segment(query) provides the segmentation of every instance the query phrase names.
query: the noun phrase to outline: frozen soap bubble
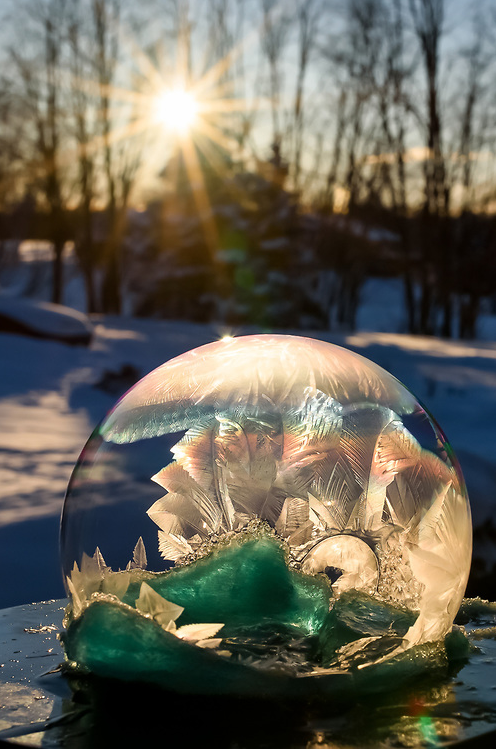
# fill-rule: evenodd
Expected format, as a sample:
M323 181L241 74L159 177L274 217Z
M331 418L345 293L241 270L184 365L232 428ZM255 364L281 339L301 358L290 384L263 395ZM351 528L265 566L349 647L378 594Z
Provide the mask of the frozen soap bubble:
M357 636L371 634L370 623L380 613L390 630L398 619L391 611L406 613L398 632L400 649L443 638L450 629L465 591L471 556L470 511L461 473L443 433L414 397L397 379L370 361L341 347L308 338L279 335L257 335L223 340L192 350L162 365L138 382L116 405L87 442L71 479L62 516L61 550L65 580L72 598L66 647L70 659L94 671L105 658L80 640L106 629L105 606L118 606L123 617L142 613L170 633L212 652L221 647L222 627L234 642L238 626L266 623L320 637L343 601L358 601L369 617ZM126 667L115 665L103 674L121 676ZM108 628L115 660L115 623ZM323 659L321 665L335 665L335 655Z

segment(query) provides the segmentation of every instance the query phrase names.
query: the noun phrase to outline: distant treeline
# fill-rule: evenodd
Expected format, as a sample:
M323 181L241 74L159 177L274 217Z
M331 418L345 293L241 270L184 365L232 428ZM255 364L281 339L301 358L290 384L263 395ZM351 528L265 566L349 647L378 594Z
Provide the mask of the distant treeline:
M199 214L194 192L185 178L179 188L153 200L142 211L128 210L121 226L119 242L119 296L126 295L128 310L137 315L221 322L231 325L255 324L259 326L353 330L363 284L371 276L403 278L405 305L405 329L412 333L472 338L477 334L477 320L484 298L496 306L496 217L465 212L457 216L432 217L421 211L409 217L376 205L359 204L345 214L303 210L296 195L283 187L286 169L275 156L255 172L241 172L226 168L223 176L205 166L205 179L211 197L208 215ZM88 309L92 312L106 311L105 266L107 240L111 218L106 210L91 212L91 244L83 241L86 218L80 208L63 212L64 240L74 242L75 252L86 282ZM27 200L11 212L0 214L0 238L23 236L51 241L50 215L36 209L34 201Z

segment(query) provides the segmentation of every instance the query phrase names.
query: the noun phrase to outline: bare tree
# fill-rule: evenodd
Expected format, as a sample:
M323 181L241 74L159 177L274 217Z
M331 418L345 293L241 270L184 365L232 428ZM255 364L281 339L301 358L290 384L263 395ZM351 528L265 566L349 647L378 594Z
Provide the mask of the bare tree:
M121 313L121 260L120 256L129 198L139 165L143 141L132 140L127 134L117 137L123 126L121 122L118 126L113 109L113 95L120 50L120 29L122 6L121 0L91 0L92 20L95 38L95 47L94 74L98 84L98 119L105 186L107 233L104 250L104 272L102 286L102 308L104 312ZM135 108L128 112L128 123L133 121L137 114Z
M21 84L19 93L25 113L33 125L31 144L31 168L35 168L39 176L39 192L49 216L48 237L52 242L54 251L53 270L52 301L60 303L62 298L63 278L62 254L66 238L64 207L64 175L61 160L65 130L65 115L61 104L62 92L61 72L62 68L63 25L66 8L66 0L48 0L42 3L33 3L21 8L19 18L25 28L31 24L34 28L34 42L32 55L30 44L23 47L12 47L10 56ZM25 162L29 162L29 156L25 153Z
M472 42L460 52L466 74L462 85L460 98L462 105L460 114L459 145L453 181L458 183L463 187L462 208L463 212L469 210L476 200L474 178L477 159L488 138L490 122L489 120L490 92L486 76L491 65L495 60L486 30L483 15L478 15L474 21Z
M339 171L344 143L344 138L346 127L346 118L348 93L346 84L341 84L336 108L337 115L334 124L335 129L332 148L331 163L327 175L323 199L324 204L330 205L331 211L335 206L335 190L338 185L339 175Z
M442 127L439 94L440 45L444 29L444 0L409 0L409 4L415 33L418 39L426 81L426 113L425 128L428 153L425 162L425 210L431 215L446 215L449 211L450 192L446 180L446 172L442 140Z
M283 87L283 56L289 29L289 19L282 9L281 4L276 4L275 0L260 0L262 12L262 32L260 41L262 52L267 60L270 106L272 125L272 141L279 149L282 145L283 127L281 109L281 102Z
M444 29L444 0L408 0L414 29L419 45L426 86L425 118L423 122L425 135L426 155L424 162L424 185L423 228L421 243L423 254L420 266L421 282L420 333L433 334L436 329L435 312L438 299L443 309L442 335L450 337L453 305L451 271L450 242L446 235L448 224L444 219L450 212L450 191L443 148L443 134L439 88L440 44Z
M345 5L340 29L329 40L323 52L330 69L335 88L333 103L333 136L331 148L331 161L326 181L324 198L328 201L327 213L343 212L349 215L331 218L323 245L329 247L327 259L321 255L323 262L328 262L336 274L328 293L333 296L337 323L353 328L359 301L360 289L366 274L366 257L369 247L364 230L357 232L350 227L353 219L356 223L361 205L375 199L377 181L370 156L377 151L380 128L376 110L378 67L381 63L383 46L383 0L353 0Z
M296 12L297 50L298 63L293 107L292 118L292 141L291 158L293 165L293 183L296 190L300 189L303 144L305 128L305 107L304 96L306 79L312 52L316 48L317 34L323 11L321 0L306 0L298 5Z
M338 35L331 39L324 54L331 66L337 91L335 109L334 142L331 167L327 182L335 181L349 194L349 208L367 199L374 186L369 156L377 150L378 134L378 121L375 110L376 84L383 46L383 0L352 0L346 5L343 27Z
M459 298L459 334L461 338L474 338L476 334L476 323L480 308L481 297L488 289L486 278L492 264L482 249L489 241L487 228L472 212L478 201L476 176L481 167L480 160L484 147L489 147L491 118L490 111L491 103L490 74L495 58L486 25L487 19L480 12L474 17L472 40L460 53L464 73L458 87L459 115L459 127L455 133L459 143L457 152L453 156L454 165L451 177L451 184L461 189L460 212L454 223L453 242L455 262L455 289Z
M85 283L87 308L90 313L98 311L99 307L95 286L94 272L97 260L94 236L93 204L96 191L96 155L95 140L97 136L96 122L97 118L94 98L88 90L94 56L92 46L88 47L91 37L86 27L84 9L80 0L72 0L68 10L67 38L69 50L69 68L71 76L71 84L70 101L73 119L73 136L76 142L78 171L77 181L80 217L79 231L76 236L75 246Z
M119 313L121 309L120 270L120 260L119 256L121 223L123 218L119 209L114 159L115 154L112 138L113 122L111 108L111 92L117 63L119 48L119 24L121 8L120 0L112 0L108 3L103 0L91 0L92 19L94 27L96 50L94 68L99 87L98 117L100 134L102 142L103 167L106 185L107 238L105 243L104 276L102 287L102 307L105 312Z
M389 207L397 218L396 229L401 239L404 290L409 332L414 333L418 331L419 324L414 285L413 238L409 229L407 218L410 210L407 185L406 142L407 133L412 127L412 115L418 116L410 93L416 66L414 52L408 51L405 36L403 5L402 0L391 0L388 4L384 4L382 17L383 31L383 58L375 73L375 89L380 126L381 139L377 161L381 204Z
M0 208L5 211L18 201L22 199L24 190L26 186L23 177L23 149L25 145L26 129L22 119L16 111L16 101L15 92L12 82L2 75L0 81Z

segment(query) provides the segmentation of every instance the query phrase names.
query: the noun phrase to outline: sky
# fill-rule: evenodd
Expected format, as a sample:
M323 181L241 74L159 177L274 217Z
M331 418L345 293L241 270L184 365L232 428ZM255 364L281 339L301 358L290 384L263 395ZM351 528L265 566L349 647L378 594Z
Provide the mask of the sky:
M155 117L156 103L153 97L162 97L164 88L184 86L183 46L176 43L173 30L172 4L161 0L149 0L138 9L132 4L119 20L121 66L113 88L117 103L114 130L116 143L123 142L129 137L146 141L133 199L140 204L162 186L160 173L176 148L186 149L193 160L190 133L197 146L213 159L213 150L208 143L213 139L231 147L229 135L230 117L254 106L256 112L251 133L243 152L252 167L254 153L259 159L269 158L271 141L270 90L267 67L263 67L260 40L261 23L258 2L243 3L244 15L240 39L227 46L226 55L220 55L220 61L214 62L208 50L209 17L207 5L191 3L192 32L190 47L193 95L198 97L200 111L191 131L186 127L178 131ZM306 119L302 169L307 173L315 173L317 186L325 179L330 166L338 104L335 76L337 68L332 59L323 59L322 53L332 54L342 39L347 3L342 0L322 0L323 19L318 25L310 51L303 99ZM445 147L451 147L452 129L459 121L459 108L463 103L464 61L457 58L461 48L470 43L473 17L492 8L490 0L445 0L445 34L441 41L441 58L440 93L448 109L445 118ZM11 0L0 0L0 55L7 77L15 68L10 59L12 39L19 54L28 54L41 36L29 13L23 18L18 15L30 2L16 3ZM283 56L279 71L282 84L280 120L284 129L294 105L298 50L296 29L288 27L283 44ZM410 153L422 154L425 145L422 127L411 117L406 145ZM416 103L421 109L424 104L423 73L416 72ZM289 6L282 2L273 4L272 17L276 23ZM72 145L61 159L65 167L70 168L77 155ZM88 74L80 80L81 89L95 89L95 80ZM123 125L123 117L130 107L135 109L133 126ZM480 169L481 180L489 164L492 176L493 159L483 156ZM226 89L224 73L231 62L236 73ZM480 85L491 85L494 76L489 69ZM406 55L409 61L419 62L420 54L412 50ZM67 77L68 63L64 60L62 77ZM285 157L290 155L289 142L285 144ZM92 36L88 31L83 39L87 44ZM414 197L416 188L413 184L409 193ZM239 72L245 77L240 85Z

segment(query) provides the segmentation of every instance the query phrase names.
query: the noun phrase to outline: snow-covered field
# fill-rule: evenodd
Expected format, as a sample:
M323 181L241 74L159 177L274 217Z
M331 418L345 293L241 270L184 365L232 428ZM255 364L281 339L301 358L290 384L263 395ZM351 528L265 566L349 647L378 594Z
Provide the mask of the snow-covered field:
M216 339L225 332L213 326L151 320L106 317L94 320L95 336L90 348L72 347L59 343L0 333L0 564L4 572L0 589L0 607L64 595L58 564L58 524L66 485L77 457L91 431L129 382L116 376L124 365L130 365L142 376L166 360L191 348ZM465 343L449 342L390 333L363 332L348 336L308 332L308 335L350 347L388 369L410 388L439 421L458 455L467 481L476 526L496 516L496 343L490 341Z

